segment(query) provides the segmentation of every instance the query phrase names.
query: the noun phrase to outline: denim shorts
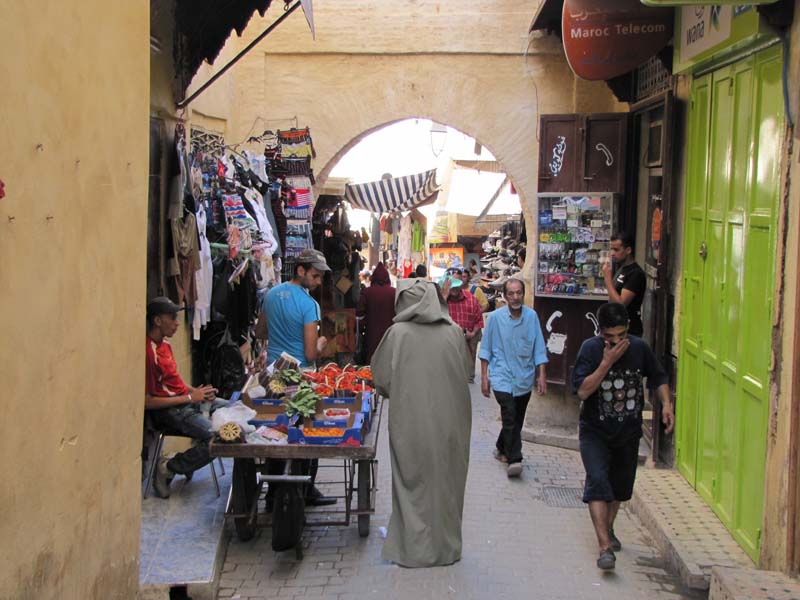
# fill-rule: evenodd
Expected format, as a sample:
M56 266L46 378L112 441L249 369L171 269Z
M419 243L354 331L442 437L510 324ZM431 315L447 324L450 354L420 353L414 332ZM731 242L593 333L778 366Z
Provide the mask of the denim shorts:
M581 425L579 432L580 453L586 472L586 478L583 497L583 502L600 501L626 501L631 498L638 464L639 436L634 436L619 443L612 439L608 439L603 433L592 428Z

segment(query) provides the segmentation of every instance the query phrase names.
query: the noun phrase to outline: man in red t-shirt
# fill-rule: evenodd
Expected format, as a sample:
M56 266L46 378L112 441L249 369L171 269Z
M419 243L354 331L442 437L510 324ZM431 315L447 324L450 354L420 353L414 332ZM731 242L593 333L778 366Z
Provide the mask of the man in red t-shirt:
M480 335L483 327L483 313L480 305L473 295L464 289L462 280L452 275L447 276L450 283L447 299L448 307L451 319L464 330L468 358L467 371L470 383L474 383L475 363L475 357L470 346L475 338Z
M201 411L200 403L210 403L210 413L226 403L216 399L216 389L209 385L194 388L186 385L179 374L171 347L167 339L175 334L179 325L178 314L182 309L165 297L157 297L150 301L147 306L145 409L149 411L156 428L193 438L199 443L168 460L156 457L159 461L153 486L157 496L164 498L169 498L169 484L176 473L190 478L193 472L211 462L208 443L213 434L210 430L211 424Z

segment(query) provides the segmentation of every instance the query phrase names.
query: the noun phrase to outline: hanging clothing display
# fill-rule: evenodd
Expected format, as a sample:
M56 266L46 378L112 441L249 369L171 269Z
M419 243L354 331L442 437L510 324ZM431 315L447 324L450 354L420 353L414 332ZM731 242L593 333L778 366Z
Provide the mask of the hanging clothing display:
M412 227L410 214L400 218L398 224L399 228L398 235L398 247L397 255L398 264L403 264L406 260L410 261L412 249Z
M193 339L199 341L202 327L211 320L211 299L213 280L213 270L210 245L206 235L206 213L204 207L199 207L195 215L199 241L199 268L195 273L197 296L194 308L193 323Z
M198 239L196 221L193 213L189 211L184 202L184 195L185 187L180 177L174 177L171 183L170 205L168 211L168 217L172 241L172 256L169 262L168 273L174 285L176 301L179 306L193 307L197 297L195 278L195 272L199 267Z

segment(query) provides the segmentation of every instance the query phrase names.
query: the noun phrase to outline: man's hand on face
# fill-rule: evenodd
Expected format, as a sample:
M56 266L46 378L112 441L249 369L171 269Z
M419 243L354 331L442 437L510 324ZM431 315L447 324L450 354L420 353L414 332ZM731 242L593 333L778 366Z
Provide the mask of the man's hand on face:
M482 377L481 384L481 391L483 395L487 398L491 397L490 396L490 382L488 377Z
M616 363L625 353L630 346L630 341L627 337L612 346L608 341L605 342L605 346L603 354L603 362L610 366Z

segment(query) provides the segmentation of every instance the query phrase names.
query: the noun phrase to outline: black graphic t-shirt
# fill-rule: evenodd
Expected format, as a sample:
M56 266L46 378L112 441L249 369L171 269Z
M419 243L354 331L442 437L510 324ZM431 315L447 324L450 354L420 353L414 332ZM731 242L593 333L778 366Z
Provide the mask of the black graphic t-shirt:
M668 382L668 377L648 345L639 337L629 335L630 346L626 352L610 369L595 392L581 404L581 425L602 431L610 438L625 438L635 435L641 436L642 412L644 401L644 381L646 377L648 388L654 389ZM595 371L602 361L605 344L601 335L584 342L578 354L572 376L573 391L576 393L586 377Z
M646 276L644 270L635 262L617 269L614 278L614 286L617 293L621 295L623 289L627 289L634 293L634 298L627 306L630 322L629 333L638 336L643 335L643 325L641 317L641 307L646 289Z

